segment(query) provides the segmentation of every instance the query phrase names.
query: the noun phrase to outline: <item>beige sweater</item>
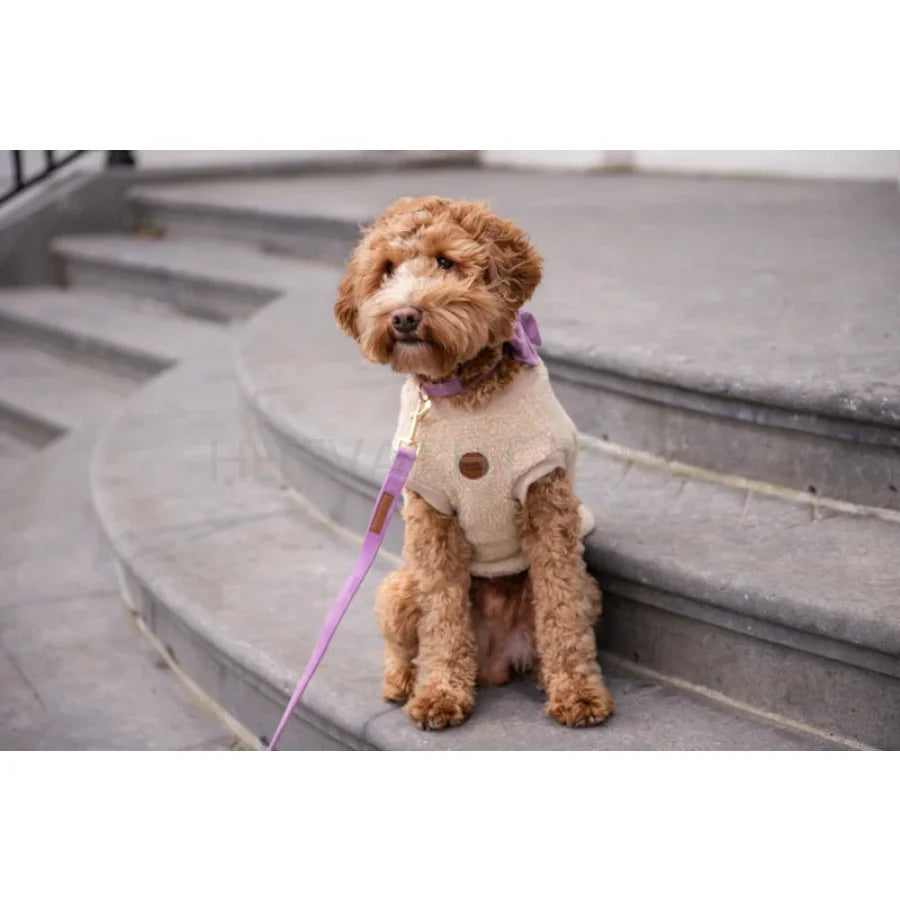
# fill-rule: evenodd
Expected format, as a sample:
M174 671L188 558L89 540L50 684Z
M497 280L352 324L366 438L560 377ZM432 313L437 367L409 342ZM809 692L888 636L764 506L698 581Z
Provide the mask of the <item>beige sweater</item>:
M418 428L419 453L406 486L442 513L456 516L473 551L472 574L487 577L513 574L529 568L523 553L516 517L531 484L559 467L565 468L573 480L577 449L575 427L554 394L544 364L523 370L508 388L475 412L460 410L447 398L433 398L431 409ZM412 377L404 384L395 443L408 432L409 419L417 404L418 388ZM595 527L590 512L582 505L580 511L582 537Z

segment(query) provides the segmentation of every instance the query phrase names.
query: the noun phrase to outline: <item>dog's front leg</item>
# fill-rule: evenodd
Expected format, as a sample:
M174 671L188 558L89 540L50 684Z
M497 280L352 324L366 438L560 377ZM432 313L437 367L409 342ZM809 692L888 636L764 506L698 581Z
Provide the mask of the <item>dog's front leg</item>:
M455 517L441 514L413 492L408 492L405 509L406 531L403 560L414 573L421 590L421 616L419 620L419 651L416 659L417 677L413 695L405 707L410 718L422 728L439 729L464 722L473 709L477 661L477 654L470 613L470 548Z
M603 682L597 658L594 628L597 592L585 567L579 529L578 502L565 471L559 468L548 477L531 485L526 496L522 520L523 551L529 563L535 613L535 633L543 686L548 696L546 711L556 721L572 726L598 725L613 712L613 701Z

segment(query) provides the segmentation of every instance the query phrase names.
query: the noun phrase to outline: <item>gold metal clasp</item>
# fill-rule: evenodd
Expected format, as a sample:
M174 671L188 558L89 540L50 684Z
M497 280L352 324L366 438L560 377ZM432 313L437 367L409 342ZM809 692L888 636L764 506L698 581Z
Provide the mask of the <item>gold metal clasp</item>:
M431 408L432 403L430 398L420 389L417 407L409 417L410 424L408 433L398 441L398 445L404 445L414 450L418 450L418 444L415 439L418 428L420 423L425 417Z

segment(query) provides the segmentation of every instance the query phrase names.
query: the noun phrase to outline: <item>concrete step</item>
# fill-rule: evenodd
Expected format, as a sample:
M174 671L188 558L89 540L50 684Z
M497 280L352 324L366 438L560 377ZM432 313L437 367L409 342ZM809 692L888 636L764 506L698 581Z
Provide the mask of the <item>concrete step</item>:
M23 399L15 396L12 401L3 397L3 385L0 383L0 434L7 449L6 458L10 460L29 456L34 450L39 449L55 441L65 433L66 426L42 418L33 411L26 411L15 404Z
M2 424L0 424L0 461L3 461L5 466L11 460L17 460L26 458L34 448L33 442L20 438L16 433L3 430ZM0 417L2 417L2 411L0 411Z
M164 369L180 358L201 347L217 325L192 321L178 315L169 305L147 298L136 298L99 292L68 290L47 286L0 289L0 334L24 344L34 346L66 359L71 359L139 381Z
M189 150L164 151L140 151L138 155L138 168L131 173L135 180L156 182L163 180L191 179L253 178L295 175L313 175L317 173L344 171L352 172L427 167L454 166L474 166L478 164L478 151L262 151L228 150L223 151Z
M532 234L546 259L546 277L533 306L545 335L545 358L577 423L586 431L657 456L852 503L900 510L900 395L896 347L900 324L900 199L890 185L644 176L561 175L449 169L144 187L130 195L142 223L176 235L214 235L339 262L355 240L361 223L399 195L432 193L489 200L500 213L511 216Z
M328 607L356 556L356 541L287 493L267 461L258 455L242 420L242 404L229 359L214 345L206 353L160 375L107 431L95 452L92 466L94 503L121 566L137 613L194 680L256 735L271 735ZM372 590L391 562L380 559L348 613L281 746L286 749L826 749L846 746L758 717L612 664L606 670L618 704L616 717L599 729L573 731L557 726L542 714L541 700L525 682L483 692L471 722L445 733L424 733L413 727L402 711L379 700L381 646L372 616ZM319 385L326 373L311 368Z
M770 712L865 743L883 747L900 747L900 644L900 517L888 510L871 515L851 514L810 495L786 496L700 471L689 471L596 439L584 438L578 490L600 524L588 542L588 559L606 590L604 644L619 656ZM286 480L341 526L363 528L389 460L401 378L361 359L356 347L335 329L330 316L331 296L302 291L276 301L245 327L239 348L239 375L262 438ZM399 551L403 525L396 521L387 546Z
M202 240L164 240L128 235L63 236L53 242L52 251L61 261L64 281L80 288L91 288L157 299L188 315L218 321L245 318L260 306L296 283L298 277L308 278L308 269L301 270L295 262L270 256L251 248Z
M336 216L332 206L313 202L303 203L298 196L308 185L314 190L320 178L291 180L291 190L283 193L284 181L280 179L266 179L140 187L131 190L128 195L138 226L149 231L162 230L167 236L182 239L206 239L251 244L266 250L340 263L359 234L359 223L367 219L371 211L358 205L348 217Z
M87 428L61 439L56 445L13 472L0 465L0 750L164 749L228 749L241 743L235 733L194 693L174 677L159 654L134 629L134 618L122 602L112 556L101 534L89 497L89 462L97 431Z
M344 151L140 151L137 168L128 172L129 184L160 185L182 183L198 184L206 181L239 180L256 180L291 177L317 177L323 174L353 173L415 169L458 168L473 168L481 165L478 151L377 151L367 150Z
M102 419L117 410L140 383L183 357L201 349L212 335L223 334L221 326L187 320L157 301L40 286L0 289L0 451L5 459L20 459L58 439L65 432Z
M36 445L47 443L55 431L60 433L101 418L121 405L137 384L132 378L103 371L76 361L61 359L54 354L22 342L0 328L0 408L8 412L1 421L11 421L18 417L26 431L30 428L37 436ZM48 440L41 440L41 432L46 432Z

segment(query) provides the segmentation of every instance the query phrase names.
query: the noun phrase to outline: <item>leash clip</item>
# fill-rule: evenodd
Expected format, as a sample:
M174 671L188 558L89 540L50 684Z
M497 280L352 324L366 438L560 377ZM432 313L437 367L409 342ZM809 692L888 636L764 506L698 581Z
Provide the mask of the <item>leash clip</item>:
M415 439L418 428L420 423L425 417L431 408L432 403L431 398L426 395L420 387L419 390L419 398L417 406L413 413L409 416L410 424L408 434L398 441L398 446L405 446L415 452L418 452L418 443Z

